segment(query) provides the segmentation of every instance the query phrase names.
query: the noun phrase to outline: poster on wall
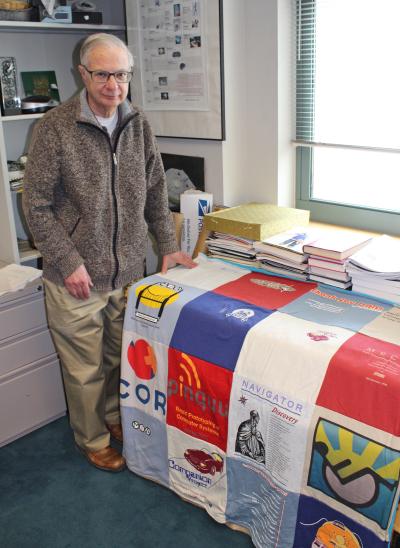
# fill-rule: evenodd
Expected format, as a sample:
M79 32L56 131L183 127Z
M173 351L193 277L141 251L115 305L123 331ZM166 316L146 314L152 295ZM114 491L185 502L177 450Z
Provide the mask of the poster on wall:
M140 0L139 4L140 42L140 49L142 72L143 106L148 110L208 110L208 91L206 55L207 49L207 36L205 32L205 15L206 3L202 0L156 0L150 1Z
M134 102L144 109L156 136L220 140L225 138L223 79L222 16L222 0L138 0L126 4L128 45L134 57L135 74L131 84L131 94Z

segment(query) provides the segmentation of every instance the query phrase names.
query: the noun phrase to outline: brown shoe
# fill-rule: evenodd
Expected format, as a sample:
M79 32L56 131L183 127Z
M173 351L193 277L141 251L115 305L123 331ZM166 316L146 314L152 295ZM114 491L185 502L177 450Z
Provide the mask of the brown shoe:
M121 443L123 443L123 436L122 427L120 423L116 424L106 424L107 428L109 431L112 437L117 441Z
M92 465L102 470L113 472L118 472L124 470L126 466L125 458L115 449L110 446L105 448L98 451L89 451L79 447L78 448Z

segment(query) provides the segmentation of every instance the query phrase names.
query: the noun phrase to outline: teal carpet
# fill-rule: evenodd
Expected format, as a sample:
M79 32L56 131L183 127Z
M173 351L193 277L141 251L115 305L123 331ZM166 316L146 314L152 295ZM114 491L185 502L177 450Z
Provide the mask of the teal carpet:
M0 449L0 548L121 548L125 547L162 548L168 547L181 548L249 548L253 545L249 537L217 523L203 510L183 501L169 490L126 471L116 474L100 471L91 466L75 448L67 418L64 417Z

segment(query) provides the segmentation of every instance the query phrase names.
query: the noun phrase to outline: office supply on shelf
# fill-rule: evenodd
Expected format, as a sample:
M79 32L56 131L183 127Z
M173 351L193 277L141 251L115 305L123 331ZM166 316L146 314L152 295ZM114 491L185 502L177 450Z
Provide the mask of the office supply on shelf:
M21 111L20 97L18 91L16 61L14 57L0 57L0 87L1 107L2 115L7 116L19 114Z
M66 5L64 6L61 5L54 8L51 14L42 7L39 8L40 21L43 23L53 23L57 24L60 23L64 24L68 24L72 23L72 13L71 6Z

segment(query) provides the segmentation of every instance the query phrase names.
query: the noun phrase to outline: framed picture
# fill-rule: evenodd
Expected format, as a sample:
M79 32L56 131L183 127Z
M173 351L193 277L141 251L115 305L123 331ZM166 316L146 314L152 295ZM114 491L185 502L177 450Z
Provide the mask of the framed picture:
M60 102L60 99L56 75L55 71L31 71L29 72L21 72L21 77L23 85L25 96L48 96L52 99Z
M134 102L143 108L157 136L214 140L223 140L225 136L223 69L222 22L222 0L181 0L175 3L170 0L138 0L127 4L127 15L128 43L135 60L135 75L131 85L131 94Z

